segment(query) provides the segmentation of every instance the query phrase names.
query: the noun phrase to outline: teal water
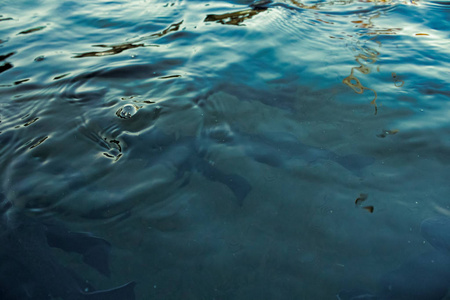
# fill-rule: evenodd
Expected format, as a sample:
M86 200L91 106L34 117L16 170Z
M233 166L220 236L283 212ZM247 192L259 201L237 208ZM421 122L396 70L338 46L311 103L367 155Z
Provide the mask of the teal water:
M405 260L432 248L419 233L420 222L427 217L450 214L449 198L450 158L450 5L448 1L284 1L251 5L253 1L0 1L0 159L1 189L14 206L34 216L57 218L78 231L90 231L112 243L112 278L101 278L74 257L60 254L64 263L100 288L135 280L137 299L335 299L338 292L346 287L362 287L375 291L378 280Z

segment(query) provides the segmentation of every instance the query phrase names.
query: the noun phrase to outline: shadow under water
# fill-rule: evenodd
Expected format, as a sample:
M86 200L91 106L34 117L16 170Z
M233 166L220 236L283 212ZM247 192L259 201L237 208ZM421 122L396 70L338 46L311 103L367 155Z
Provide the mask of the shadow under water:
M450 286L450 218L441 216L425 219L421 224L421 231L422 235L435 249L409 259L401 264L399 268L382 276L379 283L377 295L374 295L367 291L360 288L352 290L341 291L336 297L340 300L375 299L384 300L439 300L444 299Z
M298 0L159 1L93 1L17 0L3 4L0 20L0 185L7 199L0 199L0 298L127 299L152 299L176 300L221 299L331 299L346 286L359 288L340 293L341 299L443 298L449 271L447 221L423 221L421 236L417 225L432 214L449 215L450 113L448 82L448 4L441 1L357 0L304 1Z
M52 248L58 248L67 252L74 252L82 255L84 262L105 276L110 276L109 262L110 250L111 245L106 241L87 233L72 232L59 222L51 221L44 222L38 219L29 216L13 207L2 195L0 201L1 210L0 233L0 253L0 298L14 300L37 299L76 299L131 300L135 299L134 290L135 283L131 282L119 287L108 290L97 290L73 271L64 266L53 253Z

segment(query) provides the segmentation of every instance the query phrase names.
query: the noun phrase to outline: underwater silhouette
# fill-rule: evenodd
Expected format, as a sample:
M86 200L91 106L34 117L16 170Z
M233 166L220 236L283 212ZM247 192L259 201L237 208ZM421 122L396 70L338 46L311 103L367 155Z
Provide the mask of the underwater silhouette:
M370 299L389 300L438 300L443 299L446 295L450 286L450 218L438 216L426 219L421 223L421 231L422 235L435 249L407 260L399 268L388 273L380 279L378 291L375 295L368 291L361 289L342 291L336 297L341 300L366 300Z
M356 154L339 155L330 150L312 146L303 143L294 135L288 132L265 132L257 135L243 132L231 127L227 124L223 124L203 130L204 139L208 138L214 142L230 145L243 150L246 155L257 162L276 168L287 168L291 164L292 160L300 160L309 163L314 163L321 160L326 161L332 161L340 165L355 175L359 177L363 169L376 161L373 157Z
M109 261L110 244L106 241L87 233L71 232L62 224L55 222L45 222L27 215L13 206L0 195L0 278L0 299L22 300L29 299L37 299L42 300L49 299L80 300L84 299L99 300L135 300L134 290L135 282L130 282L124 285L107 290L96 290L73 271L62 264L53 253L51 247L55 247L68 252L75 252L81 254L85 263L106 276L110 276Z
M144 165L149 167L161 162L168 164L176 169L176 179L182 179L181 187L188 184L191 176L183 176L187 173L196 171L203 175L206 179L223 184L233 193L239 206L242 206L245 198L252 188L249 182L243 177L237 174L224 172L206 159L206 151L203 151L200 146L203 140L188 136L178 137L174 134L166 134L160 129L156 127L138 136L122 136L126 144L130 146L130 157L141 159Z

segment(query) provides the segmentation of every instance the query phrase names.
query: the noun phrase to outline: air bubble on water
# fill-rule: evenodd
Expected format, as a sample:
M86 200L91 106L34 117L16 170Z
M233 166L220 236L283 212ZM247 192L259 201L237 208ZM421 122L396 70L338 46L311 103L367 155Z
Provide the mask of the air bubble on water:
M136 114L137 110L137 108L135 105L131 104L126 104L116 112L116 115L121 118L126 119L128 119L132 117Z

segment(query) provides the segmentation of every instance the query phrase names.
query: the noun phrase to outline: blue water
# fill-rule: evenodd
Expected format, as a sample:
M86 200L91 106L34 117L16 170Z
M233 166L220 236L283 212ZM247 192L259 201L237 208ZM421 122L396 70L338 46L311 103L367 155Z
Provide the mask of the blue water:
M88 231L112 243L112 278L103 278L72 257L61 254L63 262L100 288L135 280L138 299L334 299L341 289L354 286L375 290L378 280L408 258L432 248L419 233L420 222L427 217L449 214L450 142L450 3L446 1L282 1L250 6L253 1L24 1L1 1L0 8L0 157L1 190L15 207L35 216L57 218L75 230Z

